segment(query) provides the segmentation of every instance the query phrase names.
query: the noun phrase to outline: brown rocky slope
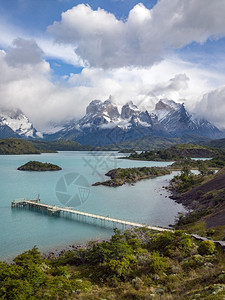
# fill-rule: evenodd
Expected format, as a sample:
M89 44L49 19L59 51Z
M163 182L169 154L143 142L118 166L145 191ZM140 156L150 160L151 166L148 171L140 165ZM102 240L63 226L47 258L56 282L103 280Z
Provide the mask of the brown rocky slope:
M213 178L197 187L194 188L190 191L182 195L177 201L185 206L198 212L205 210L209 212L205 219L208 228L218 226L225 225L225 168L223 168L216 174L215 174Z

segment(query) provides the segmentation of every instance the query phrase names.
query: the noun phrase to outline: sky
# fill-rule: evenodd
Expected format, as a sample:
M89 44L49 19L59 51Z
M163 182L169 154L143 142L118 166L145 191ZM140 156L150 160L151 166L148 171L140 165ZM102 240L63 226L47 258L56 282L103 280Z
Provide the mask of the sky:
M94 99L105 100L111 96L112 101L120 106L131 100L142 109L152 110L156 102L163 98L184 102L187 109L199 117L206 118L221 129L225 127L225 0L145 0L141 2L134 0L98 0L94 1L58 0L0 0L0 107L19 108L27 115L37 129L45 132L51 130L55 126L83 116L87 105Z

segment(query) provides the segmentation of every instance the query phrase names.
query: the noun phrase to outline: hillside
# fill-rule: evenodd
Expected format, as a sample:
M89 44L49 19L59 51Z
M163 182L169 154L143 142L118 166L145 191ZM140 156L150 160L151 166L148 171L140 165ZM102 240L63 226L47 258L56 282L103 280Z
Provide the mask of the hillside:
M9 139L0 139L0 155L13 154L39 154L42 152L39 150L35 147L28 141L21 139L7 138Z
M30 140L26 140L18 138L8 138L6 139L0 139L0 155L9 154L36 154L52 152L54 153L58 151L86 151L91 150L94 148L87 146L83 146L78 143L74 141L48 141Z
M207 229L211 228L215 229L214 235L221 238L225 238L225 167L216 174L205 179L201 184L187 192L181 195L177 200L177 202L181 203L193 211L186 216L180 218L179 223L178 221L179 228L188 229L197 233L201 234L206 233Z
M138 151L152 151L163 150L178 144L188 143L193 144L199 144L199 145L207 143L209 139L205 137L189 135L184 135L181 137L164 137L156 136L152 135L146 136L143 135L142 137L137 139L131 140L126 140L119 142L116 144L105 145L104 148L107 149L117 150L126 149L130 149Z
M205 144L208 145L210 147L220 148L221 149L225 149L225 138L221 139L219 139L213 140Z
M92 148L87 146L82 146L82 145L74 141L47 141L35 140L30 141L30 142L34 147L43 152L44 151L76 151L89 150Z
M117 229L109 241L90 242L83 247L75 247L69 251L62 251L56 258L53 254L43 258L36 247L19 255L13 260L14 264L0 263L0 299L63 299L67 300L78 299L89 299L98 300L108 299L141 300L154 299L158 300L163 299L224 299L225 293L225 264L224 253L210 241L199 242L181 231L160 233L152 232L143 228L126 231L123 235Z

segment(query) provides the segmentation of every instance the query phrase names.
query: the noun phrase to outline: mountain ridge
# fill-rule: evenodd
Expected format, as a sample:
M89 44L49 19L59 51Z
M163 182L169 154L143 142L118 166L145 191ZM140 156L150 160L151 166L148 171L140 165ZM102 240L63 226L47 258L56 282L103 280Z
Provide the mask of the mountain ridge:
M86 145L102 146L110 144L115 144L128 141L131 141L150 136L155 136L171 138L174 137L180 137L184 135L193 135L211 138L217 138L222 137L222 132L215 126L205 119L198 118L187 111L183 103L178 103L172 100L162 99L156 104L155 109L151 111L145 110L141 110L131 101L122 106L121 113L116 105L109 99L104 101L96 100L91 101L87 107L85 116L78 120L72 121L61 130L52 135L46 135L46 139L54 139L75 140L80 143Z

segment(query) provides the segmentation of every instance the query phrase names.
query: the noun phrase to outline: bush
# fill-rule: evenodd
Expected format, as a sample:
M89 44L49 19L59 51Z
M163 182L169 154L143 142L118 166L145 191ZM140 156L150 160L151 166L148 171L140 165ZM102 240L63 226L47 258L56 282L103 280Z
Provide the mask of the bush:
M150 259L149 269L151 273L156 274L162 273L163 272L167 272L170 267L170 262L168 258L167 257L163 257L157 252L153 252Z
M215 244L213 242L209 241L202 241L199 246L198 249L199 254L202 255L212 255L215 251Z
M181 257L185 257L189 255L193 252L193 242L191 237L181 231L177 231L173 232L164 232L156 235L148 244L148 249L150 250L157 251L165 256L171 257L175 257L179 258Z
M106 263L102 264L103 269L103 273L109 277L115 277L118 279L125 280L131 277L134 277L131 275L135 275L136 265L135 258L132 256L128 255L128 256L121 258L123 259L117 260L113 259Z
M186 269L191 269L191 268L195 269L203 265L204 263L204 258L202 256L198 255L193 255L195 256L185 259L185 260L183 264L183 267Z

